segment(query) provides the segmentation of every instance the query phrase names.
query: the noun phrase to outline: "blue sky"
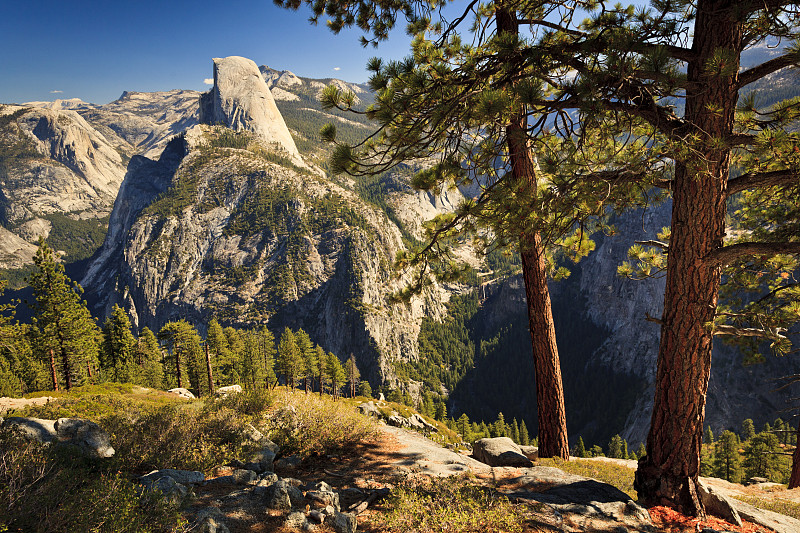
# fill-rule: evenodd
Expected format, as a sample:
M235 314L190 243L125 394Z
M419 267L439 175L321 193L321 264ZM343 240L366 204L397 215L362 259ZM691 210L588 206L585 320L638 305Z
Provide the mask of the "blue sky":
M314 78L334 77L357 82L366 81L365 64L370 57L400 58L408 53L409 39L401 28L377 48L362 48L358 42L359 32L351 30L334 35L322 23L314 27L307 22L309 11L304 8L296 12L276 8L271 0L185 1L166 0L114 1L75 0L70 2L47 0L1 0L0 5L0 104L76 97L88 102L104 104L118 98L124 90L147 91L178 89L206 90L203 80L212 76L212 57L239 55L280 70L288 69L299 75Z

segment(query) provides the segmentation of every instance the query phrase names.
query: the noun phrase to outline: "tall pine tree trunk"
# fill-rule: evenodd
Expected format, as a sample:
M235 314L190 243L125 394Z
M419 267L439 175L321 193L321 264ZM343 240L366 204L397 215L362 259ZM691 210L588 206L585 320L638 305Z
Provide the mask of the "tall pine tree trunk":
M49 348L49 355L52 383L53 381L53 390L57 392L59 391L59 387L56 368L54 352L53 348Z
M539 440L539 457L556 457L567 459L569 455L564 398L559 359L547 280L545 249L539 233L521 234L520 244L534 362L537 397ZM524 184L534 199L537 187L537 168L527 137L527 120L524 109L520 109L506 128L507 143L511 167L515 182ZM498 6L496 13L498 33L517 33L519 24L513 11Z
M688 65L687 76L690 82L686 98L686 122L694 126L694 139L687 139L686 164L678 155L675 170L670 247L667 259L666 286L651 425L647 439L647 455L639 461L635 484L640 500L647 505L667 505L689 515L704 516L705 512L697 493L705 406L710 370L713 331L709 326L713 321L717 307L721 270L710 255L723 246L726 210L726 191L730 162L730 149L715 142L731 134L738 94L736 84L743 27L735 21L731 2L700 1L698 5L693 48L697 58ZM729 63L715 72L712 68L712 56L720 57L720 50Z

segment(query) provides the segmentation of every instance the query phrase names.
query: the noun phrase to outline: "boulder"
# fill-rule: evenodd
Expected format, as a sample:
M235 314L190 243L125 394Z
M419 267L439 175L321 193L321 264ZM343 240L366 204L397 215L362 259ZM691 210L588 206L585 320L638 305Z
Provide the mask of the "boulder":
M241 485L255 483L258 479L258 474L252 470L244 469L235 469L231 475L232 478L235 484Z
M189 399L196 399L195 395L192 392L185 388L174 388L167 391L169 393L175 394L184 398Z
M314 490L306 492L305 498L311 502L311 506L316 509L323 509L331 505L336 511L340 511L340 501L339 494L331 490Z
M274 462L274 467L278 469L287 470L294 470L301 464L302 460L298 455L290 455L292 456L283 457Z
M409 422L406 418L399 415L400 414L394 413L387 419L387 423L392 426L403 428L409 427Z
M381 413L373 401L369 401L363 403L358 406L359 411L366 416L373 416L379 418L381 417Z
M269 508L280 510L286 510L290 509L292 505L288 491L288 485L283 480L279 480L266 488L263 495L264 504Z
M245 463L245 467L258 473L272 471L273 467L273 463L276 454L268 447L266 447L261 450L251 455L247 463Z
M235 393L241 393L242 389L241 385L236 384L232 385L226 386L216 389L215 394L217 396L224 397L230 394Z
M354 533L357 529L357 522L354 514L337 512L333 516L330 522L334 530L338 533Z
M95 423L88 420L77 418L61 418L55 421L54 426L59 442L68 442L79 447L83 452L92 457L103 458L108 458L114 456L115 450L111 445L109 435L104 431Z
M701 481L697 483L698 494L707 512L711 514L738 526L742 527L742 521L739 514L730 500L721 494L712 487L706 485Z
M205 480L205 476L202 472L172 469L162 469L160 470L155 470L139 478L140 482L146 485L151 483L160 478L166 476L170 477L178 483L185 484L194 484L203 482Z
M507 437L497 437L495 438L486 438L480 439L473 444L473 457L477 460L491 466L532 467L532 461L527 458L517 444Z
M17 427L24 437L45 443L54 442L61 444L74 446L87 456L95 458L107 458L113 456L116 450L111 446L109 435L96 424L86 419L74 418L62 418L54 421L45 419L18 417L8 417L3 423L3 427Z
M438 431L437 427L429 423L418 413L414 413L414 414L407 418L409 424L412 428L417 429L434 432Z
M145 490L148 492L160 492L167 501L172 505L179 506L187 495L189 490L186 487L179 483L169 476L164 476L159 478L147 485Z
M304 529L307 523L307 520L305 514L301 512L291 512L287 517L284 523L284 527L295 529Z
M532 461L535 461L539 459L538 451L538 447L534 446L526 446L520 445L520 450L526 457Z

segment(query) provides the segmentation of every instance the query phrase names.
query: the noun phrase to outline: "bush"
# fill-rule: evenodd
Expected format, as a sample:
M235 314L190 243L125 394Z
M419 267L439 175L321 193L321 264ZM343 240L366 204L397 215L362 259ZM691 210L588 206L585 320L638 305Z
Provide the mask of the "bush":
M408 480L395 489L389 503L389 512L378 520L383 522L383 529L390 531L456 531L461 533L478 532L518 532L523 530L524 518L506 498L489 489L473 485L464 479L454 478L423 478L416 480Z
M70 450L27 440L11 429L1 429L0 434L0 448L3 452L0 462L0 531L49 532L74 532L78 531L123 532L173 531L181 522L179 512L155 495L140 496L140 489L112 467L112 462L94 462L74 454Z
M281 392L276 400L277 408L268 422L274 440L289 450L304 456L315 454L325 454L338 451L363 441L372 439L378 436L376 423L360 414L354 407L342 401L335 401L329 397L295 392Z

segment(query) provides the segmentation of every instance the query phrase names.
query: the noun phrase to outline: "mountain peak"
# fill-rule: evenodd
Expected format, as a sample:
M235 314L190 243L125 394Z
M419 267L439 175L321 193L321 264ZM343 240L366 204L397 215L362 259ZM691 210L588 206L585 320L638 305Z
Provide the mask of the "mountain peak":
M300 154L269 89L257 65L251 60L237 55L224 58L214 58L214 88L200 97L200 122L210 124L222 124L235 130L244 130L252 132L262 141L268 144L277 144L300 163Z

